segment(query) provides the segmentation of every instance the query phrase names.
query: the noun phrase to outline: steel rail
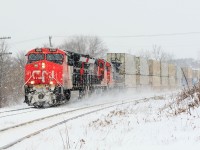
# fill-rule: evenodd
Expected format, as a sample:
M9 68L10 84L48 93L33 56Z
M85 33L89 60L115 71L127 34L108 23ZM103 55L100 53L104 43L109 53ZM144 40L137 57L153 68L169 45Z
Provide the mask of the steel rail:
M39 111L39 109L34 109L36 110L32 110L18 113L6 115L0 116L0 118L3 118L17 115L22 114L24 114L35 111Z
M26 108L22 108L9 110L0 112L0 114L3 113L11 112L16 111L28 109L35 108L33 107L28 107Z

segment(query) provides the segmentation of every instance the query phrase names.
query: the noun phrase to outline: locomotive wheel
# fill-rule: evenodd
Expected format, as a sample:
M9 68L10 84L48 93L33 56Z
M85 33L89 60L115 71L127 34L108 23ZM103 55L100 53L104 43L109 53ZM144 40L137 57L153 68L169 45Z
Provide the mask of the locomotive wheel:
M80 99L84 97L85 93L86 92L82 89L79 90L79 95L78 99Z
M30 101L28 100L28 96L25 95L25 98L24 103L28 103L26 104L30 105Z
M71 91L69 90L65 90L65 97L67 101L69 101L71 97Z

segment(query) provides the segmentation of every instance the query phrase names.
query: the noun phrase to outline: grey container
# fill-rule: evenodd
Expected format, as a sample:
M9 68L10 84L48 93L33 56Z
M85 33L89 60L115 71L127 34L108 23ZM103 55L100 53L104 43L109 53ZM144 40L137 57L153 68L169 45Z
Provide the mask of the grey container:
M149 85L149 76L145 75L138 75L137 74L136 79L137 86L140 86L144 87Z
M192 70L192 76L193 78L197 78L198 80L199 76L199 70Z
M181 87L182 86L181 82L182 76L182 71L180 67L178 65L176 68L176 83L177 87Z
M141 75L145 76L149 75L149 67L148 60L144 58L140 57L136 57L136 71L137 75Z
M169 78L167 77L161 77L161 86L164 87L168 87L169 83Z
M121 63L120 67L119 68L119 73L122 74L136 75L136 62L135 64L136 57L133 55L132 55L125 53L108 53L107 56L107 61L112 62L116 62Z
M162 64L158 61L154 60L150 60L148 61L149 65L149 75L152 76L160 76L161 74L161 65L159 64Z
M135 88L136 86L136 75L125 75L125 85L124 83L125 87L131 88Z
M176 81L175 77L169 77L169 86L172 87L176 87Z
M148 60L142 57L136 57L136 72L137 76L136 77L136 81L137 87L148 87L149 83L149 67Z
M192 81L192 85L196 85L199 81L199 70L192 70L192 77L193 75Z
M184 75L187 77L185 78L192 79L192 69L188 67L184 67L182 68Z
M168 64L168 71L169 77L174 77L175 79L176 73L176 66L173 64Z
M117 75L118 73L119 75L120 80L116 79L116 82L119 84L123 84L123 86L128 87L136 87L136 57L133 55L132 55L125 53L108 53L107 56L107 61L112 62L110 63L115 62L120 63L120 65L116 71Z
M153 87L160 87L161 85L161 81L160 83L161 79L160 76L150 76L149 79L149 84Z
M168 64L166 63L161 63L161 77L168 77Z

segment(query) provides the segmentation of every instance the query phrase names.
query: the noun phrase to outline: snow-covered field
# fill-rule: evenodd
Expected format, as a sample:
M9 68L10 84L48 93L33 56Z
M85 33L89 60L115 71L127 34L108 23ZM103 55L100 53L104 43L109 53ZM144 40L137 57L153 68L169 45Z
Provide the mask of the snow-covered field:
M160 111L164 106L172 101L171 96L158 97L147 102L143 102L136 104L132 103L119 106L100 111L74 120L41 133L21 142L10 148L11 149L42 149L92 149L90 150L99 149L97 150L106 149L125 149L123 150L132 149L137 149L135 150L146 149L150 150L161 149L199 149L200 143L200 122L199 118L200 110L199 108L191 110L191 116L185 112L178 115L171 115L167 109ZM122 94L117 94L115 93L98 98L94 97L79 101L73 101L67 105L60 106L56 111L60 111L64 109L75 108L81 105L87 105L99 103L99 101L108 101L123 100L129 98L141 98L155 95L155 93L150 92L145 94L126 92ZM4 109L9 111L9 108ZM9 136L15 136L14 134Z

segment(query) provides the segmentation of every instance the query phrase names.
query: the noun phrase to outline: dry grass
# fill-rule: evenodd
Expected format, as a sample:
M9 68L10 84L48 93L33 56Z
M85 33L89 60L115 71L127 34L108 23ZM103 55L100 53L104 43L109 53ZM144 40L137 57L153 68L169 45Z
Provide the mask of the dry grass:
M127 112L125 110L121 110L115 109L117 110L110 111L107 115L102 118L104 119L97 119L93 121L90 123L89 122L89 127L93 127L97 129L100 127L105 127L111 125L113 125L112 118L117 116L117 117L126 115Z
M175 96L177 97L172 97L173 101L171 103L167 104L162 108L161 107L160 112L162 112L166 111L168 114L173 115L177 115L183 113L187 113L191 115L191 110L199 107L200 105L200 83L196 84L198 85L193 86L193 87L188 89L184 89L179 93Z

